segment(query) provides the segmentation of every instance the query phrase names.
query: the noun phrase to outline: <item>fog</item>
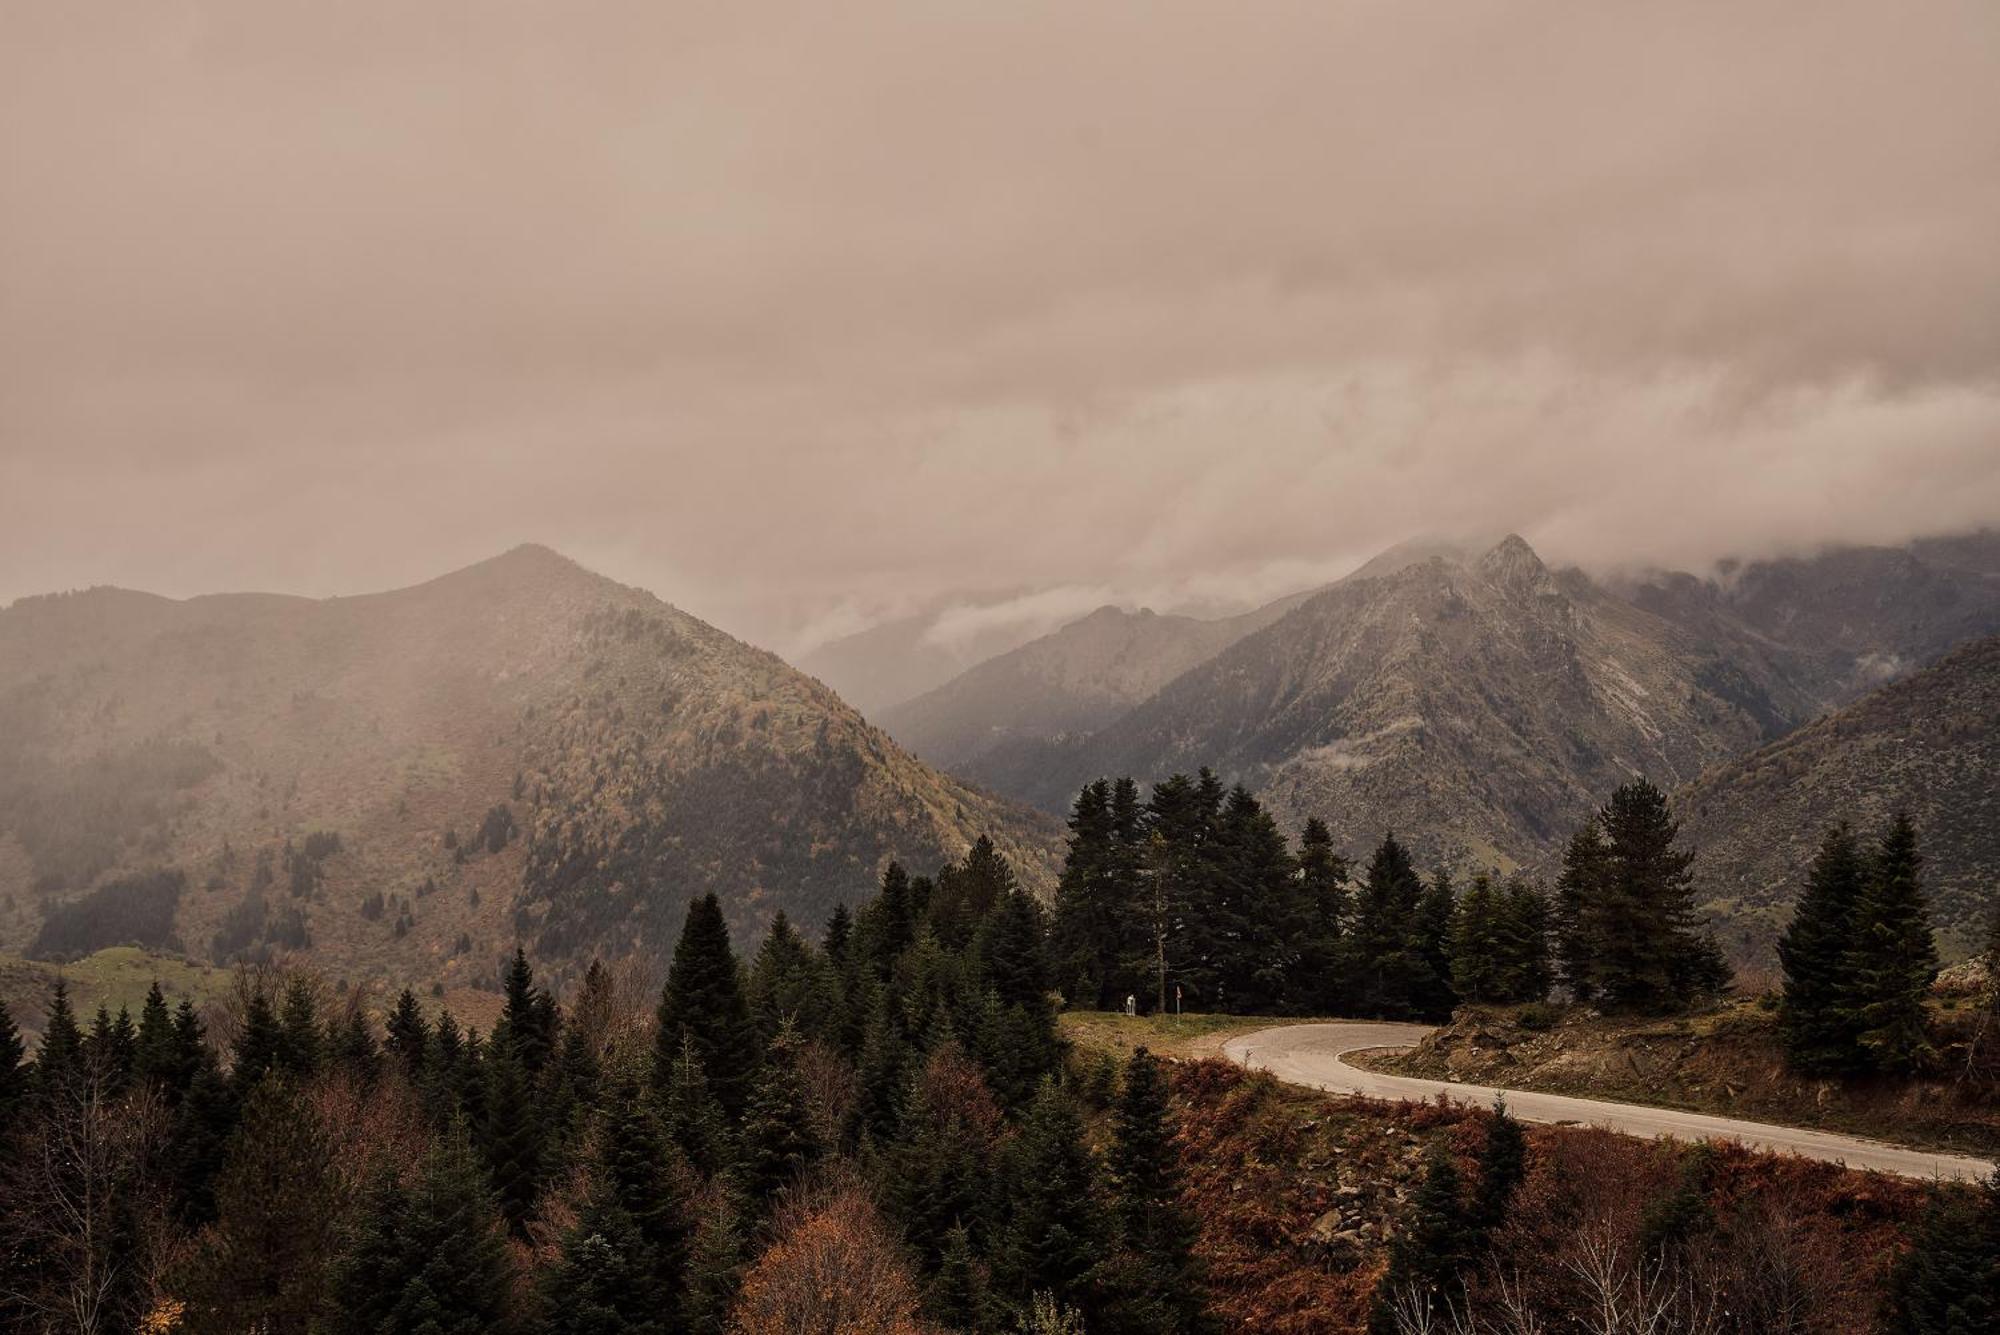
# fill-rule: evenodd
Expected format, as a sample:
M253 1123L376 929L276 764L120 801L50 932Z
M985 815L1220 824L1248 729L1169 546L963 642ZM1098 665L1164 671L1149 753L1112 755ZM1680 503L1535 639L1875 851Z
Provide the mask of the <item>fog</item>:
M69 3L0 4L0 598L104 582L183 594L234 587L342 594L415 581L532 539L790 653L894 615L941 607L940 637L1067 618L1108 600L1221 612L1338 575L1378 549L1416 534L1520 531L1552 558L1594 565L1679 564L1949 531L2000 519L2000 9L1981 3L1610 6L1582 4L920 5Z

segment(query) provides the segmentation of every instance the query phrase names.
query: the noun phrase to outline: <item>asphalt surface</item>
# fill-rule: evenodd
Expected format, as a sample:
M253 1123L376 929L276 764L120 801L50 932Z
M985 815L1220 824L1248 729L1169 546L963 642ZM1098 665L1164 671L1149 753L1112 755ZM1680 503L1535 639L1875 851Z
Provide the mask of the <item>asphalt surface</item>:
M1732 1140L1762 1151L1793 1154L1906 1177L1975 1180L1991 1174L1995 1165L1975 1158L1928 1152L1830 1132L1776 1126L1692 1112L1385 1074L1350 1066L1343 1057L1360 1050L1412 1047L1432 1030L1426 1025L1364 1022L1339 1022L1272 1027L1226 1040L1222 1049L1228 1060L1302 1086L1387 1100L1431 1101L1441 1094L1458 1103L1489 1107L1503 1093L1510 1112L1525 1121L1593 1126L1651 1138L1673 1137L1684 1140Z

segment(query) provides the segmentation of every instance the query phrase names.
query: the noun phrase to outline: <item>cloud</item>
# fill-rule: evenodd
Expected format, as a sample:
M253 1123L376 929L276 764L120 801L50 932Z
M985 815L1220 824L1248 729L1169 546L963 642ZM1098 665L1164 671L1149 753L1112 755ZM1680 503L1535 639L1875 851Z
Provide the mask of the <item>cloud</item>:
M180 2L51 6L6 0L0 67L0 597L107 580L181 593L245 585L340 593L408 581L534 538L781 648L975 589L1041 590L1022 609L1105 601L1215 609L1321 581L1411 533L1518 529L1559 557L1678 563L2000 519L2000 13L1990 3L1686 5L1655 12L1581 4L1132 6L729 6Z

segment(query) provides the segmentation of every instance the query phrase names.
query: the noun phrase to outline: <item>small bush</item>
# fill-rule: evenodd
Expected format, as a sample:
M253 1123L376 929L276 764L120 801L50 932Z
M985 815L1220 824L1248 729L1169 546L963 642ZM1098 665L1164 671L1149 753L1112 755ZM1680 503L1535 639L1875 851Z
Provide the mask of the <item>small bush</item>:
M1522 1006L1516 1016L1517 1023L1524 1029L1536 1032L1543 1032L1553 1029L1562 1019L1562 1008L1547 1002L1532 1002Z

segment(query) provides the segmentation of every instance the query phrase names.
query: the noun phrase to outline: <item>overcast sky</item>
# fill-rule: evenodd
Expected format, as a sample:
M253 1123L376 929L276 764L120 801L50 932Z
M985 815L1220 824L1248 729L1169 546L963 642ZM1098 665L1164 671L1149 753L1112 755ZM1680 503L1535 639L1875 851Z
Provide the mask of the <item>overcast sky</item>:
M735 4L0 0L0 597L107 582L182 594L230 587L350 593L414 581L533 539L786 651L962 590L1033 590L1027 613L1052 618L1108 600L1218 606L1311 584L1413 533L1519 530L1553 559L1686 564L1842 540L1889 540L2000 520L2000 4L1940 4L1135 3Z

